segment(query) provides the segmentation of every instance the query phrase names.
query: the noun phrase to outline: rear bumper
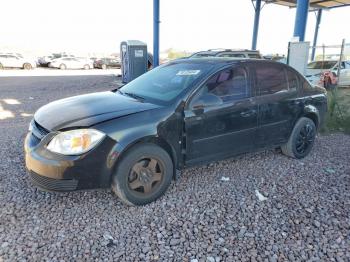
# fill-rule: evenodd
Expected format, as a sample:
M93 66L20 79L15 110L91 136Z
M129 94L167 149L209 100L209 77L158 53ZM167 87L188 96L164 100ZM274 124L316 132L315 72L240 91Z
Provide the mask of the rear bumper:
M54 134L49 134L40 140L32 133L28 133L24 143L25 153L25 157L26 167L29 172L29 176L34 185L41 189L52 191L71 191L85 189L105 188L110 186L110 180L114 165L109 162L110 155L116 142L107 136L97 147L82 155L76 156L68 156L56 154L46 149L46 145L51 139Z

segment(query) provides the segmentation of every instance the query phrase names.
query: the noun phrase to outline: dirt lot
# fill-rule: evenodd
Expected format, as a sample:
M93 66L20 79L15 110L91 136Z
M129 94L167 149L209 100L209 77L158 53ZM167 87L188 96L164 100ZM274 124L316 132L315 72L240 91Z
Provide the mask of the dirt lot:
M53 77L28 77L0 78L0 261L62 261L82 260L129 261L290 261L350 261L350 136L341 133L318 137L312 153L306 158L300 161L287 158L276 150L244 155L237 158L185 170L179 181L174 182L164 197L149 205L142 207L126 207L108 190L65 193L51 193L38 191L30 182L25 170L22 145L32 114L41 106L56 99L89 92L109 90L116 86L117 78L110 76L77 76Z

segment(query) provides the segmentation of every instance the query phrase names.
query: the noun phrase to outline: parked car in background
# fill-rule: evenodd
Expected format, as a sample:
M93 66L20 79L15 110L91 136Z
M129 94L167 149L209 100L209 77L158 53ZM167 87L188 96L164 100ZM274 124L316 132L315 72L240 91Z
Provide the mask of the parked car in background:
M121 62L119 58L102 58L100 59L96 59L93 64L94 66L94 68L106 69L109 68L120 68L121 66Z
M308 64L305 76L311 83L316 85L321 83L327 88L333 85L337 84L341 86L346 86L350 85L350 61L342 61L340 69L340 77L337 76L338 72L338 67L339 61L333 60L326 60L322 61L314 61Z
M47 67L48 67L49 63L50 63L55 59L66 57L75 57L74 55L65 53L66 52L61 52L63 53L54 53L50 55L41 57L38 58L38 62L40 66Z
M203 51L192 54L189 58L193 58L214 57L228 57L247 58L253 58L258 59L262 58L262 57L259 51L255 50L241 49L210 49L207 51Z
M36 62L34 59L24 58L22 55L18 54L0 54L0 69L7 68L14 68L31 69L36 67Z
M273 54L267 54L269 55L264 55L263 58L267 60L270 60L286 64L287 62L287 57L286 59L285 55Z
M327 108L326 90L321 87L312 87L305 78L292 68L284 64L260 59L242 59L204 58L202 59L179 59L157 67L140 76L122 87L111 91L82 95L55 101L40 108L35 114L25 141L25 152L26 166L34 184L47 190L65 191L109 187L127 204L140 205L150 203L164 194L178 170L197 164L204 164L248 152L280 147L285 155L299 159L308 155L313 146L318 128L322 125Z
M93 62L89 59L85 58L69 57L64 57L62 58L54 59L53 61L49 63L49 67L54 68L58 68L63 70L66 69L87 69L85 70L92 69L93 67Z

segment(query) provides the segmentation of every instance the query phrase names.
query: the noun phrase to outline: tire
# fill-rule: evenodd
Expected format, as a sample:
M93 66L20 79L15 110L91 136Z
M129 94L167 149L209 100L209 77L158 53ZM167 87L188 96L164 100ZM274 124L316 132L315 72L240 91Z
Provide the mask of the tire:
M314 122L309 118L305 117L301 117L297 122L294 127L291 135L287 143L281 147L283 154L293 158L299 159L303 158L309 154L313 146L315 140L316 134L316 127Z
M32 69L32 65L30 63L26 63L24 64L23 65L23 69L29 70Z
M157 199L165 193L171 182L173 175L173 163L170 157L166 151L154 144L147 143L145 144L138 145L130 149L117 165L115 172L112 178L112 191L125 203L129 205L145 205ZM153 164L155 160L157 164Z
M0 70L3 70L4 68L2 64L0 62Z
M89 70L90 68L90 66L86 64L85 66L84 64L84 70Z
M106 64L102 64L101 69L106 70L107 69L107 65Z
M68 67L64 64L61 64L59 68L62 70L66 70L67 68Z

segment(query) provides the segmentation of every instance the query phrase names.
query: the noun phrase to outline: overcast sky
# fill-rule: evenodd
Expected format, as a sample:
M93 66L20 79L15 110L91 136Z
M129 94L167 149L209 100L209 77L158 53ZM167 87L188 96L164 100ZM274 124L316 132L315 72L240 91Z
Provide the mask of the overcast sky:
M66 51L71 52L118 52L120 41L130 39L137 39L147 42L150 50L152 49L152 0L25 0L1 0L0 51L13 49L40 52ZM192 51L214 48L250 48L253 28L254 11L250 0L160 0L161 6L160 46L161 50L169 48ZM264 53L286 53L287 44L293 33L295 14L295 9L270 4L264 7L261 13L260 29L258 40L258 49ZM340 44L343 37L350 40L350 31L348 26L350 7L345 7L323 12L318 44ZM312 41L316 18L315 13L309 13L306 40Z

